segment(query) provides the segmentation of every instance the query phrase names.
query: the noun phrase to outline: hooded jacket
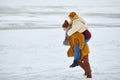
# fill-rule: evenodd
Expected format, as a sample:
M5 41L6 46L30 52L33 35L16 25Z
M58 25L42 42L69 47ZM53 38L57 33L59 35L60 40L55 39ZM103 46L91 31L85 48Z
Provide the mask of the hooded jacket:
M74 55L74 46L77 44L79 44L79 46L81 49L81 55L80 60L82 60L84 56L88 55L90 53L88 44L84 45L84 39L85 39L83 34L79 33L80 32L76 32L70 36L69 37L68 39L69 41L70 46L67 52L67 56L69 57L73 57Z
M72 29L68 30L67 34L68 32L68 36L71 36L73 33L78 32L82 33L86 30L88 29L86 23L82 18L77 15L74 16L72 21L70 21L71 27L71 28Z

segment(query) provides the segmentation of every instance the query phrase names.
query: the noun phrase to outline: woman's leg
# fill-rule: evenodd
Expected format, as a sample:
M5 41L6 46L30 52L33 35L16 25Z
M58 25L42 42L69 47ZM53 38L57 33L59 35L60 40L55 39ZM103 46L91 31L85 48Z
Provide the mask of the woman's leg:
M79 60L80 58L80 51L79 44L76 44L74 48L74 60Z
M76 44L74 48L74 60L72 65L70 65L71 69L73 67L79 66L78 65L80 59L81 53L80 54L81 50L79 47L79 44ZM86 39L84 43L84 44L88 44L86 43L91 39Z
M70 65L71 68L75 67L79 65L80 53L80 51L79 44L76 44L74 48L74 60L72 64L73 65Z
M84 44L88 44L86 43L91 39L85 39Z
M79 44L76 44L74 48L74 60L80 60L80 55L81 49L79 48ZM88 44L86 43L91 39L86 39L84 43L84 44Z

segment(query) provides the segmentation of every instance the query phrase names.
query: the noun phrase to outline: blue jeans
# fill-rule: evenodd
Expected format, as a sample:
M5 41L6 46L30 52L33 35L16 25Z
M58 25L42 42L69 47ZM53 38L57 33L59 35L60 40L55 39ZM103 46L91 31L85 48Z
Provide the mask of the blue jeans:
M74 48L74 60L79 60L80 59L80 55L81 49L79 48L79 44L76 44ZM84 44L88 44L86 43L91 39L85 39L85 40Z

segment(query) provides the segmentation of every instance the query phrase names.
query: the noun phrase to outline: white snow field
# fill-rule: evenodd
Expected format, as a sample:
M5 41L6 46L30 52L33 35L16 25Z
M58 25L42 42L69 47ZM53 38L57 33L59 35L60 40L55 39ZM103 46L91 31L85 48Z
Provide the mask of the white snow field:
M62 42L64 38L64 31L61 29L33 29L31 30L0 30L0 80L86 80L86 76L83 76L84 72L83 71L79 66L73 69L69 68L69 66L72 62L73 58L68 58L66 53L68 48L67 46L62 46ZM93 78L89 80L120 80L120 63L119 65L120 59L120 36L119 38L120 32L120 28L89 28L92 33L92 38L88 44L89 44L90 48L90 60L93 76Z
M89 42L90 50L90 62L92 70L93 76L92 80L120 80L120 0L0 0L0 80L90 80L83 76L84 72L79 66L72 69L68 66L72 64L73 58L68 58L66 53L69 46L63 46L62 42L64 39L64 32L61 28L61 25L65 19L68 19L67 14L72 11L76 11L79 15L85 19L92 34L92 38Z

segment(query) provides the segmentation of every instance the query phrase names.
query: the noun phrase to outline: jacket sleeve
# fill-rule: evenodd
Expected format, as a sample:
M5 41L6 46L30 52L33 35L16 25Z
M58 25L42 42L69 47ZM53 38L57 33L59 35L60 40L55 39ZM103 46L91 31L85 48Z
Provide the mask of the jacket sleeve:
M74 21L72 25L72 28L69 30L68 30L67 34L68 32L68 36L70 36L81 29L83 27L81 26L85 26L83 24L78 21ZM82 33L82 32L81 31L81 33Z

